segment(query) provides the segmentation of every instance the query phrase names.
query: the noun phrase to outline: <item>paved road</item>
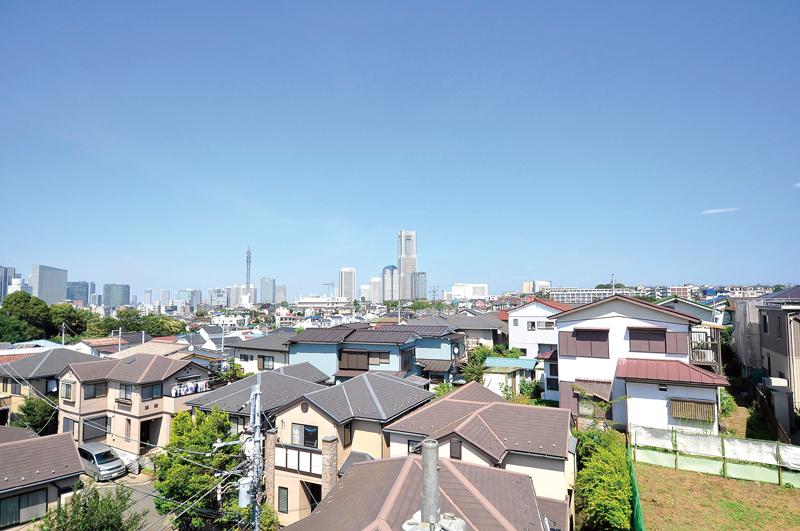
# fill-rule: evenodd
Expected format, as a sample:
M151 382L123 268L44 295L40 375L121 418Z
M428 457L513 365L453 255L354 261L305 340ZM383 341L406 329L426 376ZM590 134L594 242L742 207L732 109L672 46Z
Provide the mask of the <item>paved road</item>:
M98 490L102 491L114 489L116 483L128 486L131 494L131 501L135 503L130 510L138 512L147 511L146 520L146 526L158 520L158 523L149 529L158 530L168 523L168 517L161 518L155 508L153 494L156 494L153 485L154 479L147 475L143 474L137 476L128 474L112 482L103 482L98 484ZM88 478L83 478L84 482L89 482Z

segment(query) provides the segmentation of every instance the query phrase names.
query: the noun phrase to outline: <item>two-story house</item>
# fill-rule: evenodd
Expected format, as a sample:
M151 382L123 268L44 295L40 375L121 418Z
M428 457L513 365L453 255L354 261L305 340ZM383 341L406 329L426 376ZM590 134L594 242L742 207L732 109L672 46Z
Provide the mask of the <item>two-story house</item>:
M422 440L428 437L438 440L440 456L492 467L503 468L527 474L531 477L538 497L573 506L572 495L575 478L575 441L571 434L572 422L570 412L565 409L514 404L506 401L477 382L472 382L387 425L383 430L389 440L389 457L401 457L415 451Z
M59 411L59 432L72 432L75 440L85 442L102 442L116 449L121 456L133 458L168 443L172 417L179 412L190 409L185 403L196 395L210 391L214 382L211 373L202 366L187 360L177 360L151 354L139 354L130 357L69 364L60 374Z
M0 427L8 424L24 402L26 397L40 398L44 396L49 396L55 398L58 392L59 375L70 363L85 362L97 362L102 360L91 355L64 348L56 348L43 352L35 353L0 366L0 423ZM57 425L54 421L51 426L46 427L42 434L55 433Z
M792 409L800 412L800 285L777 294L783 298L765 297L758 307L760 346L761 374L766 377L784 379L793 397ZM794 300L788 300L790 295Z
M338 385L309 392L276 412L275 431L267 434L267 463L265 467L265 477L268 502L277 507L281 525L288 525L307 516L327 493L337 477L356 462L389 457L388 441L381 430L384 426L433 399L434 394L411 384L406 380L382 373L365 372ZM328 463L331 473L325 474L323 463ZM288 505L293 511L282 511Z
M709 433L717 433L718 405L718 386L727 383L724 379L711 372L691 364L691 329L702 322L695 316L626 296L616 295L577 307L554 315L559 340L556 360L547 362L557 364L560 407L569 409L583 424L583 418L594 419L601 414L618 427L625 428L629 423L629 408L651 405L646 412L636 412L635 419L651 427L684 429ZM618 363L630 359L642 360L634 364ZM639 385L625 385L632 379L638 380ZM631 373L627 372L633 365L636 369Z
M411 331L417 334L420 338L415 340L414 347L416 363L421 369L421 376L429 380L432 386L442 382L451 382L457 372L459 365L466 362L465 335L448 326L402 324L400 325L381 325L377 330L391 332L398 332Z
M409 325L442 326L447 326L460 333L465 335L465 345L468 351L480 345L491 347L495 345L506 345L508 341L508 324L502 321L493 313L482 314L475 311L475 314L469 313L462 315L437 316L433 315L408 321Z
M254 373L260 371L276 369L288 365L289 349L286 342L298 334L293 330L278 330L267 335L250 339L230 338L225 340L225 349L231 351L235 362L243 368L244 372Z
M658 306L666 307L688 315L691 315L700 319L701 323L692 325L690 333L690 361L718 373L722 373L721 346L721 336L724 326L718 323L718 310L714 307L698 303L694 301L674 296L656 302Z
M509 348L517 348L523 351L527 357L534 357L540 354L550 352L557 348L558 336L555 327L555 323L550 317L555 314L572 308L574 305L543 299L536 298L528 303L508 311Z

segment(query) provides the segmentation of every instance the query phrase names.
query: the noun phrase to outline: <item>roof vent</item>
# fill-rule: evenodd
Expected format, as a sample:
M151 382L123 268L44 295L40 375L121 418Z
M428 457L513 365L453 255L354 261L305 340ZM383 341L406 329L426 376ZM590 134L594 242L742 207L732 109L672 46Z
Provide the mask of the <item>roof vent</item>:
M125 360L124 364L128 365L133 363L136 361L135 357L131 357L126 360Z

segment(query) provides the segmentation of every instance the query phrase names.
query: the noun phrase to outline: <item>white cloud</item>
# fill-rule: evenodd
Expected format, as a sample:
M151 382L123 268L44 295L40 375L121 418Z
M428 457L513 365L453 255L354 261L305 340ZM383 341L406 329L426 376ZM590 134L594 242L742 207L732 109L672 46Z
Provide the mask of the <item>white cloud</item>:
M795 183L794 184L794 188L800 188L800 181Z
M716 208L703 210L701 213L703 215L710 215L728 213L735 212L741 209L737 207L727 207L725 208Z

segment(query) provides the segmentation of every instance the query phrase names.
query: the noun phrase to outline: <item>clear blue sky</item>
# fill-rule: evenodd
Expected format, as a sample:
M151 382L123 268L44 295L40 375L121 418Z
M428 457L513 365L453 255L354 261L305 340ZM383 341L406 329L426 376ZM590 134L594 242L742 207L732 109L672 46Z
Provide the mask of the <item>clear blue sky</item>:
M613 272L626 283L729 282L783 282L798 279L797 215L800 191L800 2L587 2L582 5L547 2L367 2L126 2L0 2L0 178L4 192L0 262L28 271L34 262L68 268L72 279L131 283L139 297L145 287L212 287L244 282L244 248L253 248L253 277L275 276L292 294L322 291L341 265L357 267L359 284L396 259L395 233L402 228L418 230L420 269L429 272L429 284L488 282L493 292L517 288L524 279L551 279L555 284L589 286L606 280Z

